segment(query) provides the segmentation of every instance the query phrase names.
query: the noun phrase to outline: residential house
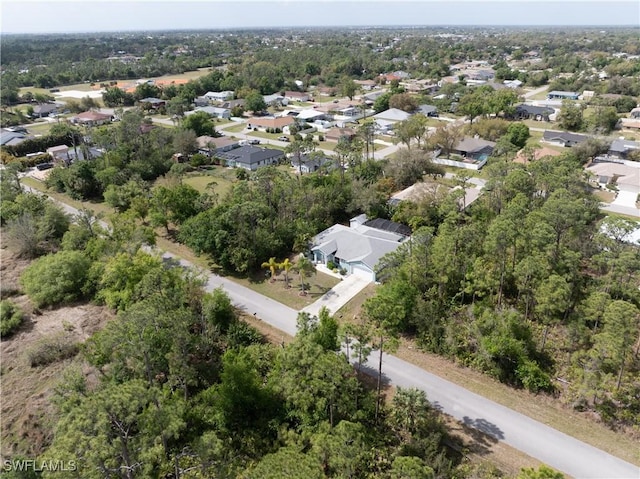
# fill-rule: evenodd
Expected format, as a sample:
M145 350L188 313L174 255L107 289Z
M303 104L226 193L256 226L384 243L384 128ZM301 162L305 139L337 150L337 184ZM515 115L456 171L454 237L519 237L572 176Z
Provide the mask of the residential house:
M231 110L237 107L241 107L244 108L245 103L245 99L235 99L231 100L228 100L222 103L221 106L223 108L227 108Z
M631 110L629 114L629 118L636 119L640 119L640 107L636 107Z
M328 130L325 134L325 139L328 141L339 141L342 137L350 141L356 136L356 131L351 128L341 128L335 127L337 128L332 128Z
M362 96L365 100L374 102L375 100L386 93L386 90L375 90L377 91L372 91L367 93Z
M213 137L204 135L206 136L200 136L196 138L199 152L205 155L210 156L231 150L240 146L239 140L227 137Z
M553 108L542 106L538 106L523 104L515 106L514 113L510 116L514 119L518 120L527 119L531 119L537 121L550 121L550 116L556 112Z
M196 112L205 112L210 116L215 118L228 119L231 117L231 112L229 109L210 106L206 106L204 107L200 107L196 108L193 112L188 112L184 115L188 115L187 116Z
M112 115L99 112L95 111L86 111L75 116L70 119L72 123L80 124L86 126L97 126L109 123L111 123L112 119Z
M621 118L619 121L620 127L626 129L640 130L640 119L628 118Z
M252 129L256 129L265 131L268 129L278 129L282 131L284 127L291 125L296 122L294 117L288 116L282 116L280 117L252 117L247 120L247 128Z
M423 104L418 107L418 109L415 113L420 113L427 117L438 117L438 110L436 106L425 104Z
M556 131L544 130L542 141L548 143L564 147L571 147L587 141L589 137L585 135L578 134L569 132L558 132Z
M139 100L139 103L146 104L150 106L150 108L157 109L166 105L166 101L164 100L152 97L150 97Z
M310 100L310 96L309 94L305 92L293 91L285 91L284 94L284 98L290 101L304 102L308 102Z
M300 156L300 162L295 155L291 156L291 166L295 168L296 172L302 172L302 174L306 174L318 171L322 166L332 163L332 160L324 155L320 154L312 155L305 155Z
M509 88L514 89L520 88L522 85L523 84L522 81L515 79L517 80L505 80L504 79L503 84Z
M0 146L13 146L23 142L28 137L25 133L17 131L11 131L7 129L2 129L0 132Z
M579 100L579 92L559 91L552 91L547 93L547 99L566 100Z
M193 101L195 107L204 107L209 105L210 104L209 100L205 97L203 96L199 96L194 99L194 103Z
M374 115L373 116L376 130L381 134L390 133L396 123L408 119L411 115L404 111L396 108L392 108Z
M226 91L214 92L210 91L203 95L207 100L212 101L223 101L230 100L234 98L234 91Z
M636 151L640 151L640 143L638 142L621 139L615 139L611 144L608 151L608 155L612 157L622 159L627 159L630 152Z
M355 80L354 83L359 86L362 90L367 91L369 91L373 89L377 86L377 83L373 80Z
M485 140L478 137L465 137L453 148L452 153L462 156L462 157L479 161L485 160L492 154L496 144L495 142Z
M283 159L284 155L281 150L270 149L251 146L242 146L231 150L219 153L216 155L225 161L227 166L246 169L250 171L254 171L261 167L278 164Z
M57 114L59 110L59 105L52 103L44 103L36 105L33 109L33 116L40 118L46 117L53 114Z
M59 145L47 148L46 153L49 154L54 161L64 161L68 160L68 153L70 148L66 145Z
M263 98L264 101L267 106L286 106L290 100L279 94L273 94L271 95L264 95Z
M327 264L331 262L337 266L345 269L348 274L354 274L372 281L376 281L376 267L383 256L396 250L402 243L408 239L411 231L408 227L386 220L379 219L368 221L366 215L360 215L351 219L349 227L339 224L334 225L315 236L312 241L311 252L315 263Z
M604 162L596 161L590 165L587 169L597 177L602 187L609 183L614 183L618 189L618 191L631 193L636 195L640 194L640 165L630 161L626 164L622 164L614 162L602 161Z
M298 114L295 117L298 123L312 122L318 120L327 120L328 116L324 112L313 109L306 109L301 111L295 112Z

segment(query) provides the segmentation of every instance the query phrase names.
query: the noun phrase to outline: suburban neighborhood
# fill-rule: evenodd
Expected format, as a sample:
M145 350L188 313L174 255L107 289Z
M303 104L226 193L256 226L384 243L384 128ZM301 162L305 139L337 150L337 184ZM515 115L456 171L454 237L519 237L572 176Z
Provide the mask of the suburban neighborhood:
M67 477L274 477L487 478L638 477L637 427L640 330L640 59L636 27L408 27L240 29L2 36L0 161L2 286L0 290L3 404L0 455L10 475L25 460L65 462Z

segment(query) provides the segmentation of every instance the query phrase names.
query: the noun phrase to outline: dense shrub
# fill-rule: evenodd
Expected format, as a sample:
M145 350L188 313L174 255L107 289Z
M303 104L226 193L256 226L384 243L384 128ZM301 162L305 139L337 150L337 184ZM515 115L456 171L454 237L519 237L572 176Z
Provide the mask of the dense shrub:
M3 301L0 301L0 337L3 338L8 337L16 331L22 323L24 315L21 309L13 303L4 299Z
M75 356L79 350L79 344L67 336L65 332L61 332L51 336L44 337L32 346L27 352L27 358L30 366L35 367L47 365L65 359Z
M37 307L51 306L76 300L84 296L87 289L87 279L91 261L82 253L78 251L62 251L55 254L45 256L35 261L24 271L20 280L25 291Z

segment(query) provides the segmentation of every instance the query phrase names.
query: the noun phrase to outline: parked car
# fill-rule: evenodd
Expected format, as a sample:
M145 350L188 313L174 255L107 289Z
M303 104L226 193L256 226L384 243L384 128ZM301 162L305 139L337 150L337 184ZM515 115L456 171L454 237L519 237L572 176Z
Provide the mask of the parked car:
M42 171L53 168L54 166L54 164L49 162L45 163L41 163L36 165L35 168L40 171Z
M278 140L281 141L285 142L289 142L289 138L288 137L283 135L283 136L278 137Z
M248 141L250 145L255 145L260 144L260 140L256 139L252 139Z

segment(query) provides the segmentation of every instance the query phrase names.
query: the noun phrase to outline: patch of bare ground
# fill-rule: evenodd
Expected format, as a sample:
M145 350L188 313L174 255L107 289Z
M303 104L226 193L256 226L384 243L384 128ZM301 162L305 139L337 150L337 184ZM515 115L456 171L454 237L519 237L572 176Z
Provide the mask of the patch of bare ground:
M66 368L80 360L71 358L38 367L30 367L27 353L41 341L57 335L64 335L65 339L77 344L83 342L102 327L113 315L107 308L89 304L78 304L51 310L35 310L27 297L19 292L18 277L30 262L16 257L8 250L3 248L0 252L0 279L2 283L3 299L9 296L5 291L11 291L9 299L21 307L25 314L23 324L12 336L0 342L0 365L1 369L0 386L0 457L5 458L18 454L34 457L41 453L50 443L57 413L51 403L52 391Z

